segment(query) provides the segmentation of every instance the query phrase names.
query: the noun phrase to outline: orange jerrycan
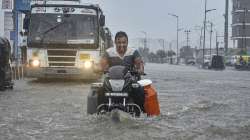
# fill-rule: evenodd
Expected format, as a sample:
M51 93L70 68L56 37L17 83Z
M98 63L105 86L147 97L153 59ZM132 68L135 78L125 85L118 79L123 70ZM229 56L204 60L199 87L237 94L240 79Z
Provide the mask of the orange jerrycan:
M137 82L144 87L145 99L144 106L145 112L146 112L148 116L156 116L160 115L160 109L156 91L152 85L152 81L150 80L141 80Z

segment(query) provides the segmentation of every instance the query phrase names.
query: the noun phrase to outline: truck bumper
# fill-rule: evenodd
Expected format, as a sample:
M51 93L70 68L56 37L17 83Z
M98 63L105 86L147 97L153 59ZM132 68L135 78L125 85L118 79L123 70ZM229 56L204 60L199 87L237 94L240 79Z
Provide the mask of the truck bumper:
M95 73L92 69L68 68L51 68L41 67L43 68L26 67L26 77L33 78L54 78L71 79L80 79L93 80L101 78L102 74L98 73Z

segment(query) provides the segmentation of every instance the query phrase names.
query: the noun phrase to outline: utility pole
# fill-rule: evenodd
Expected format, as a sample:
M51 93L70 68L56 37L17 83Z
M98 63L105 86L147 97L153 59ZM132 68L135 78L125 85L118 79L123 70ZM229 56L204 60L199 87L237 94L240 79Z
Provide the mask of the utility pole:
M189 45L189 35L191 31L190 30L186 30L183 32L185 32L187 36L186 40L187 38L187 48Z
M203 27L201 28L200 39L200 45L199 49L203 48L202 47L202 37Z
M172 59L173 54L172 51L173 53L172 48L172 43L170 41L169 46L169 48L170 52L169 50L170 54L169 52L170 56L170 64L173 64L173 59L172 61L173 57Z
M179 63L178 53L179 51L179 17L177 17L177 56L176 54L177 58L176 56L177 60L177 66Z
M212 40L213 28L213 24L214 23L210 22L211 27L210 34L210 58L212 58L212 53L211 55L212 47Z
M145 37L143 41L144 42L144 46L142 47L144 47L143 50L144 52L147 47L147 32L143 31L140 32L142 33L146 36Z
M200 38L200 46L197 52L197 59L200 55L200 54L202 47L202 36L203 28L205 27L201 27L200 31L201 29ZM204 60L204 57L203 58ZM203 61L202 60L202 62L203 62Z
M228 35L229 37L228 32L228 26L229 18L228 20L229 10L229 0L225 0L225 25L224 29L225 27L224 36L224 43L225 53L227 56L228 52Z
M218 33L216 31L216 53L218 57L218 48L219 44L218 39Z

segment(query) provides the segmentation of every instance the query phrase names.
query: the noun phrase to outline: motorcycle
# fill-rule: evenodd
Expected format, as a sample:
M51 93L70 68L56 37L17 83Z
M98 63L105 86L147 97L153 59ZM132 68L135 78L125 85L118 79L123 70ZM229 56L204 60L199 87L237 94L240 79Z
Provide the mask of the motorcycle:
M114 66L109 68L109 69L105 75L104 82L102 83L96 83L92 84L91 88L90 93L88 96L88 103L87 110L88 114L92 114L97 113L98 115L101 114L105 114L109 112L117 111L121 111L131 115L131 116L135 117L139 117L143 112L143 107L139 105L136 102L133 97L135 92L142 90L143 97L142 97L144 101L144 97L143 88L138 82L140 80L140 76L136 71L129 69L124 66Z

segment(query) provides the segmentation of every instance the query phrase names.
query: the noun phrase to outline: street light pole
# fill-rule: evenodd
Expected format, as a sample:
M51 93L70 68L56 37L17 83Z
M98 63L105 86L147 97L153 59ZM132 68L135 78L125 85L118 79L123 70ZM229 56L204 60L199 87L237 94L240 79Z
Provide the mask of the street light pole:
M199 49L203 48L202 47L202 32L204 27L201 27L200 32L201 32L200 35L200 48Z
M204 59L205 55L204 57L205 53L205 44L206 40L205 42L206 30L206 20L207 6L207 0L205 0L205 12L204 23L204 27L203 38L204 36L203 41L203 58L202 63L203 67L205 62L204 61L205 57Z
M178 54L179 50L179 17L177 15L177 43L176 41L177 45L177 64L179 64L179 57L178 59L179 53Z
M168 13L168 15L175 17L177 20L177 37L176 42L177 40L176 45L177 43L176 47L177 45L177 50L176 54L177 58L176 56L177 60L177 64L179 64L178 54L179 48L179 16L178 16L174 14Z
M228 13L229 9L229 0L225 0L225 23L224 27L225 25L224 30L225 28L224 35L224 42L225 54L228 55L228 19L229 11Z
M219 45L218 38L218 32L216 32L216 53L218 57L218 49Z
M205 0L205 8L204 15L205 13L204 18L204 30L203 39L204 37L203 42L203 62L202 60L203 64L204 67L204 59L205 51L206 37L206 24L207 20L206 22L207 18L207 14L208 12L216 10L217 9L213 9L207 10L207 0Z
M210 58L212 58L212 53L211 55L212 47L212 41L213 27L213 23L209 21L211 27L210 34Z

